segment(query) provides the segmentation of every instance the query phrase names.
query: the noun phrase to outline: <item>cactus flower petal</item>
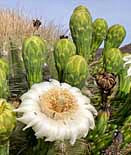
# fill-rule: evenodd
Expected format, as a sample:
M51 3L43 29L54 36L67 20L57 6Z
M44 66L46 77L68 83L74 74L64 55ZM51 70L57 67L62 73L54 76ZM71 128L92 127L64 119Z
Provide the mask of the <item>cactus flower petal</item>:
M127 55L129 56L124 56L123 59L125 61L124 66L125 68L127 64L128 65L129 65L127 72L127 76L131 76L131 64L130 66L131 62L131 55Z
M71 144L74 144L77 138L85 137L88 133L89 129L93 129L95 127L95 123L93 115L97 115L97 111L95 109L90 103L90 99L85 96L81 93L80 89L73 87L72 87L68 84L64 83L60 83L57 81L52 79L48 82L44 82L36 84L33 85L30 90L21 97L22 101L22 102L19 108L15 110L15 111L23 113L22 117L17 119L27 125L25 127L23 130L25 130L30 127L35 131L35 136L38 138L44 138L45 136L45 141L53 141L60 140L62 141L66 139L70 141Z

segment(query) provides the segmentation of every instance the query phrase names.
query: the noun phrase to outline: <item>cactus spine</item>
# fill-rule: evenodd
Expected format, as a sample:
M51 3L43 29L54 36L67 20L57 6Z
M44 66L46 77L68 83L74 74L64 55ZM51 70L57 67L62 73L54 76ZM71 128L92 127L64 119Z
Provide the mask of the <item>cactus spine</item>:
M70 19L70 28L72 37L74 42L76 46L76 50L77 54L82 56L87 60L89 59L90 55L90 49L92 37L92 19L90 14L86 7L82 6L78 6L73 12L73 13Z
M72 56L69 60L65 67L64 76L64 81L68 83L73 86L75 86L81 88L83 85L87 77L88 73L88 69L86 61L82 56L76 55L74 56Z
M105 20L101 18L97 18L93 23L92 26L93 24L93 30L92 39L91 50L91 54L93 58L95 54L95 53L100 46L104 39L106 38L108 27L106 20Z
M56 44L54 52L54 55L56 67L58 74L59 81L61 81L62 83L63 79L63 75L66 63L67 63L70 57L76 54L76 48L73 42L67 39L60 39Z
M8 79L6 78L8 78L9 70L8 64L5 60L1 58L0 61L0 98L6 98L10 95L9 94Z
M36 36L32 36L24 40L23 46L22 49L23 58L24 62L27 75L27 79L29 84L29 87L31 87L33 83L37 83L42 81L43 79L43 67L45 60L44 56L46 49L46 45L45 41L40 38L41 37Z

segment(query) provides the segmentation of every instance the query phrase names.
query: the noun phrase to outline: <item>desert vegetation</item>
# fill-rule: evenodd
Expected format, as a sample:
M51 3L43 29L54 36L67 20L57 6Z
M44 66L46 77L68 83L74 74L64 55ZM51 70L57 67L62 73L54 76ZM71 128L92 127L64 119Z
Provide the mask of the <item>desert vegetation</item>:
M37 19L30 19L20 12L9 10L1 10L0 13L0 49L1 47L0 55L0 115L0 155L78 155L127 155L131 154L131 103L130 105L131 97L131 70L130 66L131 60L131 55L128 53L122 53L119 47L126 36L126 30L123 25L115 24L109 27L106 19L101 18L93 19L87 7L80 5L74 9L69 21L70 33L71 37L65 36L62 28L52 23L44 23ZM96 52L104 41L104 45L100 58L96 57Z

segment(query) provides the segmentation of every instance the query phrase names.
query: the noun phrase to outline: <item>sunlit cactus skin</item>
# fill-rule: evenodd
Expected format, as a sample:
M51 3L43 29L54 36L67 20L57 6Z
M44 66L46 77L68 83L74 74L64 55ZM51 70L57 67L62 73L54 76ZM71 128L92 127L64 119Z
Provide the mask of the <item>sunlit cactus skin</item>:
M88 67L86 61L82 56L76 55L72 57L71 57L66 65L64 73L64 80L65 82L71 84L69 85L75 86L80 88L82 87L84 83L86 78L87 78L88 72Z
M60 39L56 44L54 52L54 55L56 67L58 74L59 81L62 81L63 76L62 78L64 72L65 66L68 61L70 57L76 54L76 48L73 42L67 39Z
M113 48L109 49L105 52L104 57L104 66L106 71L112 73L114 73L116 75L120 74L123 68L123 61L121 51L117 48Z
M7 62L5 62L7 61L1 58L0 61L0 98L8 98L9 92L8 81L9 67Z
M32 36L24 40L22 48L22 53L24 62L27 75L27 79L29 84L29 87L31 87L33 83L37 83L42 81L43 79L43 67L45 60L44 53L45 55L46 49L46 42L39 37L37 36Z
M74 42L76 46L76 50L77 54L82 56L87 60L89 59L90 55L90 49L92 37L92 20L91 16L89 12L85 6L78 6L73 12L73 13L70 19L70 28L72 37Z
M97 18L93 23L92 25L93 27L92 41L91 46L91 54L94 58L95 53L100 46L103 41L106 37L108 28L108 25L105 19L101 18Z
M126 31L124 27L121 25L117 24L112 26L108 29L106 40L105 38L104 49L105 53L106 51L107 50L111 48L118 48L120 46L124 39L126 35Z
M0 139L1 141L5 141L8 140L8 139L16 124L16 119L14 111L13 113L13 108L10 103L9 103L5 100L0 98Z

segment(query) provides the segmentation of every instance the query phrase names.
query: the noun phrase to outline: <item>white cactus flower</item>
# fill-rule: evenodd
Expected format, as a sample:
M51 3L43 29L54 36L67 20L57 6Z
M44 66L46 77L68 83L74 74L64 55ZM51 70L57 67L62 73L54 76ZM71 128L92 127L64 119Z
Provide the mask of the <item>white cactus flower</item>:
M65 83L60 83L56 80L51 79L49 82L43 82L38 84L34 84L28 92L24 94L21 98L22 102L19 108L14 111L19 112L23 112L23 117L17 119L27 125L23 130L24 130L30 127L35 131L35 136L38 138L46 138L45 141L68 140L69 140L72 145L74 144L77 138L85 137L88 133L89 129L93 129L95 126L94 118L93 115L97 115L97 111L96 110L90 103L90 99L82 94L80 90L79 89L75 87L71 87L69 84Z
M129 56L124 56L123 58L124 62L125 60L124 67L127 65L129 65L128 71L127 72L127 76L131 76L131 55L127 55Z

